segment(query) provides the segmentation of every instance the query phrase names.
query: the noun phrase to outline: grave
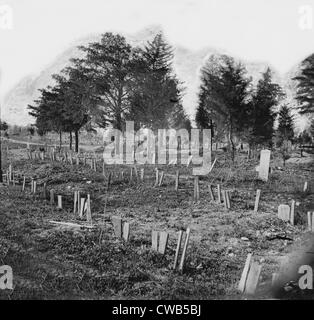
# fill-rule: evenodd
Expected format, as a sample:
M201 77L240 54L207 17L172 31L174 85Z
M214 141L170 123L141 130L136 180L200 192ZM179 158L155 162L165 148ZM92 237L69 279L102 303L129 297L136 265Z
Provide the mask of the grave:
M243 271L241 277L238 287L238 290L242 293L246 295L254 295L257 287L262 267L258 262L253 260L252 254L248 254Z
M290 221L290 207L291 206L282 204L278 206L278 218L284 221Z
M265 150L261 150L260 161L260 162L258 170L259 174L258 173L259 179L260 179L266 182L268 181L269 170L270 162L270 157L271 153L270 150L264 149Z

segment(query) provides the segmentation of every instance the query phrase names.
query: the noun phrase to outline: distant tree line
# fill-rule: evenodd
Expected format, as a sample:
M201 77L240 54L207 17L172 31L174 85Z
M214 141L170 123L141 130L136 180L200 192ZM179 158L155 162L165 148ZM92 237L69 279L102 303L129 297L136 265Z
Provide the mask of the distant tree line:
M267 68L254 88L252 78L248 76L247 72L243 64L226 55L212 55L207 61L201 72L201 83L198 98L198 105L195 118L197 126L203 128L211 128L214 135L221 137L226 137L233 160L235 152L235 141L247 142L251 149L262 147L271 147L275 143L278 148L289 142L298 142L302 140L311 141L314 133L310 134L306 131L302 132L299 137L295 137L294 126L294 118L290 111L291 107L285 103L285 95L282 88L273 81L271 68ZM311 59L311 71L303 71L304 75L298 78L300 80L299 87L303 89L297 98L304 103L301 108L301 113L313 113L314 97L314 59ZM304 92L312 92L311 100ZM305 75L311 75L311 81ZM311 126L314 128L314 121Z
M110 33L102 34L101 40L79 48L82 54L81 58L71 59L70 65L58 74L53 75L55 85L40 89L40 96L29 108L29 113L36 118L37 133L42 135L50 131L59 133L61 146L63 133L68 133L70 138L70 148L72 149L72 134L75 139L75 150L78 151L80 129L92 130L95 125L104 128L110 125L124 132L126 120L134 120L136 129L145 128L156 130L160 128L182 128L191 129L191 123L182 106L183 84L178 80L173 68L173 50L160 33L142 47L135 47L129 44L122 35ZM285 101L285 95L282 88L274 82L271 69L267 68L255 86L244 65L228 55L212 55L207 61L201 71L201 83L198 95L198 104L195 119L198 128L211 128L213 137L223 137L228 143L233 160L237 142L248 143L251 149L276 146L280 147L288 142L308 143L313 140L314 130L314 122L309 130L302 132L296 138L294 128L294 119L291 113L291 107ZM314 54L303 61L301 73L293 79L298 81L297 94L296 98L299 103L299 113L304 114L314 114Z

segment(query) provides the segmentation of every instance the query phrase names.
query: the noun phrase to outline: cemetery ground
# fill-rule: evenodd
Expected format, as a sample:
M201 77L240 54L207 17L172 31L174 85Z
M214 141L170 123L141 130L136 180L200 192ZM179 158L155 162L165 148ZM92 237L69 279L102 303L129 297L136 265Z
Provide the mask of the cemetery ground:
M307 211L313 211L313 187L304 193L304 182L313 180L313 163L310 155L306 155L307 161L299 162L299 155L295 154L283 169L279 155L272 154L271 166L273 170L267 182L258 181L255 169L259 160L247 160L246 154L239 154L234 164L227 161L223 152L212 152L217 161L211 173L205 177L200 177L200 198L196 202L193 197L194 183L191 167L182 166L154 165L137 166L145 169L144 182L134 176L130 182L130 167L121 165L105 165L105 177L100 163L96 172L88 166L44 160L27 160L24 150L11 148L8 155L19 184L0 187L0 264L8 264L13 268L14 290L0 290L0 299L245 299L236 289L249 252L263 265L254 299L272 299L271 289L272 273L277 272L285 256L307 241L311 235L307 223ZM90 194L93 229L79 229L53 224L49 221L71 222L86 225L73 211L73 195L78 190L84 195ZM185 230L188 226L191 231L183 273L172 269L179 230ZM169 241L164 255L152 250L152 230L169 232ZM130 223L130 236L127 242L115 236L111 216L121 216L123 220ZM294 226L277 218L277 209L280 204L291 204L292 199L296 201ZM230 209L225 208L224 203L217 203L217 184L230 193ZM55 195L62 195L62 210L49 203L49 189L55 189ZM155 186L155 167L164 172L163 184ZM38 191L35 195L30 193L30 178L36 179ZM258 212L254 211L256 189L261 190ZM179 188L175 190L176 170L180 171ZM41 186L47 184L47 199L43 198ZM25 192L21 189L23 176L26 180ZM209 188L211 183L215 200L211 199ZM107 189L107 180L111 172L111 183ZM303 293L298 291L298 295L302 298ZM289 291L284 298L289 298Z

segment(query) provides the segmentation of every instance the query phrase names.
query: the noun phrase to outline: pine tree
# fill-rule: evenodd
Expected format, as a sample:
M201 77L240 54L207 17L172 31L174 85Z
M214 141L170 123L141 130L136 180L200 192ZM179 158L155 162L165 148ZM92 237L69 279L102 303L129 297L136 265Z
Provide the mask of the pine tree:
M314 119L312 119L309 130L311 137L312 137L312 141L314 141Z
M294 134L293 117L291 116L289 107L287 105L283 105L280 110L278 116L277 140L277 146L280 147L280 152L282 156L283 160L283 166L285 166L286 161L289 157L290 147L291 144L294 139Z
M134 87L130 100L131 107L129 115L130 119L136 122L138 127L146 127L155 130L159 128L169 128L174 122L178 126L178 119L173 119L174 115L178 115L178 111L181 105L180 117L184 123L187 119L182 108L181 99L181 91L180 84L172 70L173 51L170 45L164 40L163 35L160 33L155 36L152 42L148 42L144 49L139 52L141 57L135 67L136 73Z
M96 91L95 93L99 99L98 104L101 108L100 123L106 125L110 122L116 129L123 130L125 117L129 110L129 95L132 90L133 76L133 70L135 62L137 58L137 50L133 49L123 36L111 33L105 33L99 42L95 42L79 48L87 55L80 62L88 72L89 78L92 83L93 87Z
M278 116L277 140L278 145L280 146L282 145L284 141L290 141L292 142L294 138L294 121L292 116L291 116L289 107L287 105L283 105L280 110Z
M314 54L312 54L302 62L301 74L293 78L293 79L298 81L296 99L300 102L299 112L302 114L314 114Z
M227 135L232 158L234 161L235 145L234 138L241 135L247 128L249 121L250 104L248 103L249 87L251 80L246 77L246 71L242 64L236 62L233 58L226 55L220 56L211 56L204 67L201 72L201 86L199 94L199 98L207 112L211 114L213 121L219 130L223 130Z
M197 127L203 129L208 129L212 127L212 119L211 119L209 111L206 109L204 103L205 103L203 94L202 96L198 98L200 99L199 104L196 111L195 120Z
M263 74L262 77L258 82L256 90L253 95L252 100L252 112L250 118L251 125L249 139L249 144L255 146L260 145L268 147L271 146L274 130L273 130L276 114L274 111L274 109L278 104L283 95L282 91L279 85L272 82L272 73L269 67Z

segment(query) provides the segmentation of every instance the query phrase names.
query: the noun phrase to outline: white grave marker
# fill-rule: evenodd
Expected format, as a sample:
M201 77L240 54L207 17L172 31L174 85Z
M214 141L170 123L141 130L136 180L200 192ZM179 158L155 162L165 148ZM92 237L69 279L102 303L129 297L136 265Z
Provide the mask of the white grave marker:
M269 169L270 161L270 157L271 153L270 150L264 149L265 150L261 150L260 160L259 171L258 169L259 174L259 178L264 181L268 181Z

